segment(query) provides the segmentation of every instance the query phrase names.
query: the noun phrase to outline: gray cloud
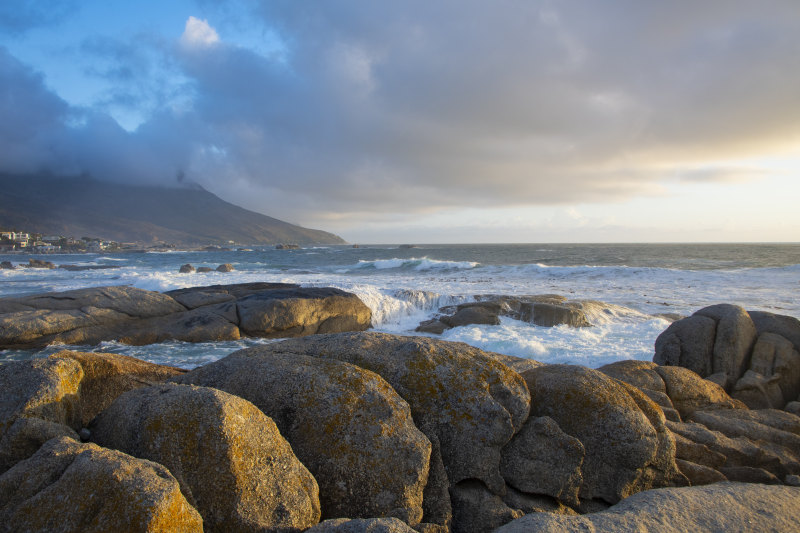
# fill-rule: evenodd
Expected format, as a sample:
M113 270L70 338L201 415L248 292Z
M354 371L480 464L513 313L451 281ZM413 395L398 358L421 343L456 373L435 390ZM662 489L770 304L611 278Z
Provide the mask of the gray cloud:
M332 221L346 212L374 216L393 212L428 211L447 206L485 206L610 201L658 192L666 180L742 179L741 171L709 168L702 162L747 154L800 136L800 3L794 1L635 2L621 0L599 4L575 1L421 2L243 2L238 16L224 3L224 19L231 29L249 19L275 31L285 44L281 53L264 54L239 45L219 27L220 41L201 45L145 43L146 51L110 38L85 41L82 52L105 58L96 72L118 85L95 110L74 110L45 90L31 70L8 70L7 82L36 86L29 98L41 98L46 105L35 108L33 99L20 107L31 127L18 134L0 129L3 145L40 147L27 155L39 165L68 161L61 167L105 177L171 184L178 170L229 200L282 217ZM132 133L116 127L101 110L118 105L140 106L153 105L152 117ZM23 137L24 131L49 131L51 151ZM0 165L26 160L22 150L12 159L3 154ZM165 71L183 82L154 83ZM77 126L66 116L81 111ZM200 4L213 12L216 1Z

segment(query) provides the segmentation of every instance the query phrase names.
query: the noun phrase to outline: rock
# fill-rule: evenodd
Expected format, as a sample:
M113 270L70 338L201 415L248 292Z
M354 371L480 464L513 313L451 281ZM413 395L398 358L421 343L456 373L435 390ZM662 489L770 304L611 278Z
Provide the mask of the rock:
M718 431L731 438L740 437L745 437L753 441L763 440L777 444L786 448L800 458L800 434L772 427L755 417L726 416L726 411L697 411L692 415L691 420L699 423L712 430ZM788 417L797 418L790 414L784 413Z
M749 314L760 336L767 332L779 335L790 341L796 350L800 351L800 320L792 316L782 315L761 311L751 311Z
M352 519L343 518L326 520L305 531L305 533L415 533L415 530L410 527L399 519L392 517L386 518Z
M98 444L162 464L176 477L186 498L203 516L204 531L272 531L278 528L304 529L318 522L320 517L318 487L313 477L294 455L291 448L272 421L248 401L215 389L172 384L136 389L122 395L90 425L93 440Z
M115 265L82 265L62 264L58 265L58 269L76 272L79 271L107 270L118 269L122 267Z
M28 266L30 268L56 269L56 265L50 261L46 261L37 259L29 259Z
M795 415L800 416L800 401L792 401L787 404L784 408L784 410L790 413Z
M729 397L722 387L710 381L703 379L691 370L677 366L663 366L653 368L663 380L666 387L666 392L675 408L684 419L690 416L695 411L701 409L745 409L744 404Z
M104 287L18 298L0 298L0 348L34 348L56 343L76 345L91 345L110 340L136 345L151 344L171 340L198 342L237 340L243 335L278 337L367 329L371 322L371 312L356 295L329 288L303 288L285 284L251 283L184 289L163 294L127 287Z
M655 344L655 353L653 361L659 365L684 367L696 373L702 377L712 374L712 359L716 329L716 322L711 318L696 314L674 322L663 332L657 338Z
M0 397L0 439L19 418L38 418L75 428L80 426L79 390L84 373L80 364L72 359L53 358L6 362L0 366L0 389L3 393Z
M800 354L791 342L782 336L774 333L766 332L760 334L753 349L749 369L764 376L775 376L782 395L782 405L794 400L800 395ZM780 407L780 405L774 405L771 407Z
M232 264L228 263L226 263L218 266L216 269L217 272L231 272L235 270L235 269Z
M645 389L665 393L667 392L666 386L661 376L655 369L659 366L652 362L632 360L622 360L602 366L597 369L607 375L618 380L628 383L640 389Z
M530 417L521 429L502 450L501 472L506 482L517 490L527 493L547 495L572 505L578 505L578 493L583 481L581 471L585 453L584 447L579 440L564 433L555 421L546 417Z
M750 409L760 409L779 408L785 404L779 382L779 376L773 375L768 377L748 369L745 373L734 385L731 392L731 397L742 402Z
M581 310L562 305L546 303L538 303L533 305L533 315L532 322L537 325L541 326L550 327L560 325L567 325L573 327L589 327L591 324L586 317L585 313Z
M676 443L676 460L681 459L686 461L716 469L725 464L726 458L723 454L713 451L704 444L697 443L692 441L678 433L673 433Z
M137 459L116 451L103 449L93 444L82 444L68 438L61 437L49 441L30 458L19 463L0 477L0 522L5 530L34 532L133 531L149 532L168 531L202 532L203 524L200 515L187 502L181 493L178 483L166 468L153 462Z
M122 394L130 390L163 382L170 378L186 373L184 369L151 363L127 356L109 353L85 353L64 350L50 356L51 359L68 359L76 361L80 364L83 371L78 393L79 421L80 427L85 426Z
M209 273L214 271L214 269L210 267L204 266L197 268L197 273Z
M7 269L12 270L17 268L9 261L3 261L1 262L0 263L0 269Z
M676 463L681 472L688 478L692 486L706 485L725 481L729 480L726 476L717 470L707 466L680 459L676 459Z
M0 439L0 475L19 462L32 456L44 443L53 438L66 437L77 441L79 438L75 431L65 425L36 418L17 418Z
M365 330L371 325L371 311L357 296L337 289L329 288L307 288L303 289L277 289L258 293L243 297L237 301L241 329L248 335L271 338Z
M785 475L784 483L787 485L796 487L800 487L800 476L798 475L787 475L786 477Z
M498 495L494 494L481 482L477 480L466 480L458 483L450 489L454 513L452 528L452 533L487 533L523 515L522 511L509 508Z
M749 365L749 357L756 340L757 334L756 328L749 315L743 308L728 304L720 304L700 309L696 314L714 319L717 323L712 360L712 373L723 372L729 377L728 386L732 385L747 369Z
M191 273L195 272L196 268L192 265L187 263L187 264L182 265L179 269L179 273Z
M757 483L767 485L777 485L781 484L779 478L765 470L758 468L743 466L733 466L731 467L721 467L720 471L729 481L748 483Z
M512 509L518 509L525 514L540 512L547 512L561 514L573 515L578 514L571 508L566 506L557 500L551 497L539 495L533 495L520 492L512 487L508 487L507 493L502 499L508 507Z
M713 431L698 423L681 423L667 422L669 428L672 433L680 435L695 443L704 445L714 452L722 455L725 459L723 466L745 466L759 468L769 471L778 476L797 473L799 468L797 460L790 451L785 448L763 440L754 442L744 437L731 438L718 431ZM695 462L701 463L704 461L696 460Z
M282 250L299 249L300 247L299 245L295 244L279 244L275 246L275 249Z
M501 450L528 417L529 393L521 376L484 352L469 345L420 337L405 337L379 333L347 333L289 340L255 349L254 353L296 353L348 362L377 373L386 380L409 405L416 424L425 433L435 437L440 441L442 458L450 485L466 479L480 479L495 495L505 492L505 483L499 471Z
M421 322L414 331L425 333L440 334L451 327L437 319L432 319Z
M498 315L485 307L480 305L471 305L463 308L460 305L457 312L451 316L440 317L440 321L450 328L475 324L499 325L500 321Z
M175 381L213 387L248 399L274 420L300 459L311 471L319 483L323 518L395 516L411 524L419 523L423 516L422 501L428 474L431 450L431 443L414 425L409 407L382 378L376 374L347 363L300 355L291 350L281 351L279 344L239 351L219 361L195 369Z
M683 480L674 462L675 443L664 425L664 419L660 409L636 389L594 370L572 365L546 365L523 373L531 395L531 416L547 416L553 419L565 433L578 439L586 450L582 470L583 482L580 489L581 500L598 498L612 503L641 490L678 483Z
M733 483L717 483L699 487L665 488L638 493L615 505L606 511L582 516L566 516L547 513L530 514L498 529L496 533L539 532L545 533L594 532L683 533L689 531L735 531L745 533L761 533L765 531L788 532L800 530L800 517L796 511L800 506L800 488Z

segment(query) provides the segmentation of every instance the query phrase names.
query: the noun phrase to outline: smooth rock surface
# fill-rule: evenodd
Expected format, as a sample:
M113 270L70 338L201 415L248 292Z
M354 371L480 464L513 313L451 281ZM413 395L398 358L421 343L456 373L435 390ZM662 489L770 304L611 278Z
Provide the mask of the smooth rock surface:
M166 468L158 464L132 457L117 451L104 449L92 444L82 444L67 438L58 438L48 442L30 458L19 463L0 477L0 527L3 531L99 533L113 531L148 532L203 532L203 524L200 515L187 502L181 493L178 483Z
M623 532L652 533L719 532L734 531L742 533L762 533L766 531L781 533L792 533L800 530L800 515L796 512L800 507L800 488L733 483L718 483L699 487L665 488L638 493L624 500L606 511L582 516L565 516L546 513L530 514L499 529L497 533L526 533L601 532L606 533Z
M320 510L317 485L313 477L294 455L291 448L272 421L248 401L215 389L172 384L165 384L131 391L121 396L95 420L90 428L93 440L98 444L165 465L177 479L187 500L203 515L204 531L234 532L267 531L292 528L300 530L319 522Z

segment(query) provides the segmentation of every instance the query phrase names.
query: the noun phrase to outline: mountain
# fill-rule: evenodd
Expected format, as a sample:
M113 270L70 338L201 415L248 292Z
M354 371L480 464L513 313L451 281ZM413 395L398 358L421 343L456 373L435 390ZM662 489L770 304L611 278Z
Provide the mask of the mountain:
M301 227L230 204L195 184L178 188L124 185L83 178L64 178L0 175L0 229L76 237L94 237L121 242L138 242L150 244L160 241L182 245L219 244L231 241L242 244L267 244L286 243L309 244L341 244L346 242L332 233Z

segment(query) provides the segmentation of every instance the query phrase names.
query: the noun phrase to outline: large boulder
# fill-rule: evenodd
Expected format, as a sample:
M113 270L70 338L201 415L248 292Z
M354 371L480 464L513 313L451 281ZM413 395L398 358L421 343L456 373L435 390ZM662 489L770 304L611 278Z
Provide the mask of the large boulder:
M786 404L800 397L800 354L794 344L783 336L776 333L766 331L760 334L753 349L750 365L750 370L764 377L775 377L775 383L780 390L782 404L778 405L770 405L770 407L781 408Z
M33 455L46 442L53 438L66 437L77 441L81 438L73 429L65 425L37 418L24 418L17 418L0 439L0 475L19 462Z
M257 293L241 298L237 302L241 330L248 335L268 338L293 337L305 335L367 330L371 324L371 311L357 296L335 288L305 288L303 289L278 289Z
M166 466L178 481L186 498L202 514L205 531L249 532L307 528L319 521L320 513L317 484L306 468L299 462L273 422L247 400L214 389L173 384L165 384L131 391L121 396L95 419L91 426L92 440L103 446L116 449L137 457L154 461Z
M180 491L179 484L166 468L153 462L137 459L117 451L104 449L92 444L82 444L68 438L58 438L48 442L31 457L19 463L0 477L0 528L4 531L49 532L101 532L112 531L155 532L166 531L203 532L203 524L200 515L187 502Z
M296 285L261 283L250 283L182 289L163 294L129 287L103 287L17 298L0 298L0 348L13 347L29 348L55 344L96 344L108 340L138 345L174 340L193 342L236 340L242 336L283 337L368 329L371 322L371 311L355 295L331 288L302 288Z
M674 322L656 338L654 362L660 365L679 366L690 369L702 377L712 374L712 362L716 324L714 320L708 317L696 314Z
M254 353L296 353L348 362L376 373L385 379L410 406L415 423L425 433L435 436L440 443L442 459L451 485L466 479L480 479L493 493L503 495L505 483L499 469L502 448L522 426L528 416L530 396L524 381L518 374L483 351L465 344L437 340L421 337L405 337L379 333L347 333L294 339L254 349Z
M601 499L611 504L641 490L685 482L674 463L675 443L665 426L664 415L656 405L635 388L613 379L598 371L572 365L547 365L523 373L531 395L531 416L551 417L565 433L579 440L585 450L585 458L581 469L582 483L579 492L581 499Z
M289 350L272 350L268 346L239 351L221 360L194 370L175 381L218 388L250 400L274 420L300 459L315 476L319 484L323 516L327 518L395 516L412 525L422 520L423 493L428 477L431 443L414 425L408 405L382 378L374 373L347 363L301 355Z
M800 506L800 487L780 487L734 483L717 483L700 487L668 488L647 491L631 496L606 511L580 516L567 516L548 513L539 513L527 515L498 529L496 533L518 533L527 532L556 533L597 531L607 533L635 531L641 533L681 533L689 531L735 531L743 533L760 533L768 531L789 533L800 530L800 516L796 511Z

